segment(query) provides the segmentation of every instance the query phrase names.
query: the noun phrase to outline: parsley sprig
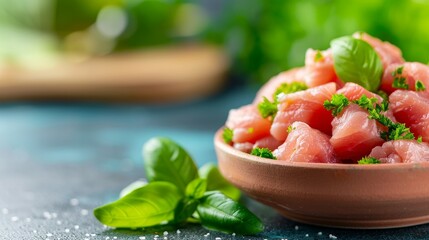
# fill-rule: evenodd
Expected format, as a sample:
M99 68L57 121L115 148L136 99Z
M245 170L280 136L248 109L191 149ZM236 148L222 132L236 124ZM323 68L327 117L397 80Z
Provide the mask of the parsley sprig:
M278 110L277 107L279 103L278 96L281 94L288 94L308 89L307 85L305 83L299 82L293 82L291 83L284 83L279 86L276 90L273 95L273 101L268 100L265 96L263 100L263 101L258 104L258 109L260 113L263 118L269 118L273 119L276 115Z
M392 86L393 88L409 90L409 86L406 81L406 78L402 76L404 66L401 66L397 68L392 72L392 76L394 77L394 82L393 80Z
M363 157L362 159L358 161L358 164L377 164L382 163L379 160L373 157Z
M343 110L346 107L350 104L350 101L342 94L334 94L331 99L330 101L326 99L323 105L324 105L325 109L332 111L332 115L335 116L339 115Z
M259 148L257 147L253 149L252 148L251 155L253 155L265 158L276 160L276 158L273 154L271 150L267 148Z
M415 139L414 135L406 125L402 123L396 123L387 117L386 117L385 113L388 109L388 102L384 101L380 104L377 103L377 97L369 98L365 95L363 95L357 100L351 102L356 104L363 109L367 111L369 115L368 118L375 120L387 128L387 131L381 131L379 136L383 139L387 141L391 140L410 139ZM327 100L325 101L324 106L326 109L331 111L334 116L338 115L342 112L344 108L350 104L350 101L342 94L334 94L331 101Z
M415 90L418 91L425 91L426 89L425 85L419 80L417 80L415 84Z
M263 118L267 118L270 117L274 118L278 110L277 107L278 102L276 101L270 102L265 96L263 100L263 101L258 104L258 110Z
M224 142L228 144L232 143L233 137L233 130L229 128L224 128L223 134L222 135Z

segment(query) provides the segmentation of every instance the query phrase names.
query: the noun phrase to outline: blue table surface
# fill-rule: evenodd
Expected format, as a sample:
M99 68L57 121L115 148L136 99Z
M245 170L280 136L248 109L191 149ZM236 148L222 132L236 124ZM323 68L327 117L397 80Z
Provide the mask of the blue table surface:
M51 103L4 103L0 105L0 239L106 239L116 237L120 239L138 239L142 236L152 240L158 235L164 240L163 232L158 233L105 228L92 215L92 208L116 199L121 189L133 181L144 177L141 155L142 143L155 136L166 136L178 142L189 151L199 166L209 162L216 162L213 144L213 134L225 122L229 109L252 102L256 89L251 87L234 87L233 89L204 100L170 105L154 106L139 104ZM245 197L242 201L264 221L266 228L261 234L254 236L235 236L209 231L197 225L190 225L182 229L180 234L170 231L166 239L334 239L330 234L340 239L429 239L429 225L383 230L351 230L317 227L294 222L282 217L273 210Z

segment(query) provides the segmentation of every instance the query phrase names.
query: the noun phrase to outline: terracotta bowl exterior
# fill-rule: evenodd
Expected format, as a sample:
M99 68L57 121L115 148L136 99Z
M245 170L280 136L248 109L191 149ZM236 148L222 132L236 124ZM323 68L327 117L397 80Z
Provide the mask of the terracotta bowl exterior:
M214 142L220 170L226 179L236 186L253 199L274 208L285 217L296 221L315 225L348 228L386 228L401 227L429 223L429 163L401 164L356 165L346 164L296 163L289 163L285 161L265 159L241 152L222 141L222 128L216 134Z

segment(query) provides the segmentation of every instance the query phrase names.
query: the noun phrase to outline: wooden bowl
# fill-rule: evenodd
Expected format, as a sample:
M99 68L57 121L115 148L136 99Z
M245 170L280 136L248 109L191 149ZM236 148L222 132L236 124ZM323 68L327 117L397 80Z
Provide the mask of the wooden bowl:
M291 163L284 161L261 158L237 150L222 141L222 128L216 134L214 142L220 170L226 179L236 186L253 199L274 208L285 217L298 222L323 226L347 228L388 228L401 227L429 223L429 163L416 163L367 165L308 163Z

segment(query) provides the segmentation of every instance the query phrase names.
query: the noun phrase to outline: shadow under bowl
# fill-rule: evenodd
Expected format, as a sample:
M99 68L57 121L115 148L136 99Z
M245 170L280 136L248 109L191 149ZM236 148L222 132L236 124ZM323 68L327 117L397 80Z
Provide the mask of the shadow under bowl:
M277 210L281 214L287 218L299 222L322 226L346 228L360 228L364 229L379 228L394 228L429 223L429 163L411 163L366 165L348 164L296 163L262 158L239 151L222 141L222 128L216 134L214 141L220 170L224 177L250 197Z

